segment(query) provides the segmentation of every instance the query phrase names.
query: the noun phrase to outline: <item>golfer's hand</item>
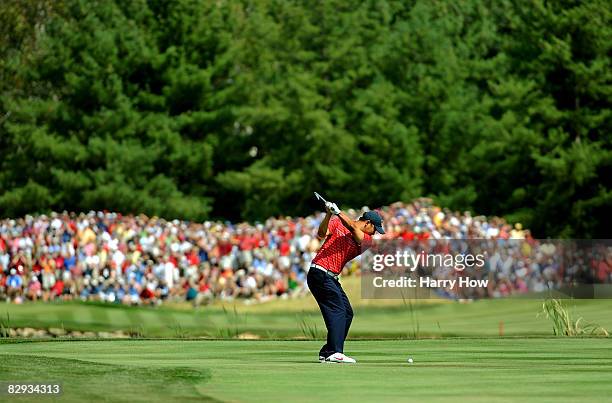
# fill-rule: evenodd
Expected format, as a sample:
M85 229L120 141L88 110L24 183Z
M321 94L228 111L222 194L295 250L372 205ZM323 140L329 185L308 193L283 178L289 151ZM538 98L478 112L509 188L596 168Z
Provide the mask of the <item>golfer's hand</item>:
M340 210L335 203L329 202L328 203L327 201L326 206L327 211L335 215L338 215L340 212Z

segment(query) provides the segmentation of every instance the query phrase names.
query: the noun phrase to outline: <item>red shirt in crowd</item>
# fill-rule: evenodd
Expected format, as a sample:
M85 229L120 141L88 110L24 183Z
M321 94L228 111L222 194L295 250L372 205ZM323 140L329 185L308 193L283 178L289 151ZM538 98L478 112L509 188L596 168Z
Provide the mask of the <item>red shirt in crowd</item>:
M229 254L230 253L232 249L232 245L231 242L226 241L222 241L220 242L219 243L219 252L221 256L225 256Z
M194 265L195 266L199 265L200 261L200 259L199 257L195 252L194 250L187 255L187 259L188 259L190 265Z
M51 290L53 294L57 295L61 295L63 291L64 287L64 283L61 279L56 281Z
M142 299L151 299L155 296L153 292L153 291L148 288L145 287L142 291L140 295Z
M280 245L280 255L283 256L288 256L290 253L290 246L289 242L285 241L283 241Z

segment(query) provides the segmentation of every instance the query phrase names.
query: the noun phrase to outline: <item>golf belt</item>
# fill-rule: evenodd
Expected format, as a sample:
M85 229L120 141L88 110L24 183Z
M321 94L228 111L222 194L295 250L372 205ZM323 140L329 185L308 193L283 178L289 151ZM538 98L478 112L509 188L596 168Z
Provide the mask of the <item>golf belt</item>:
M311 264L310 268L315 268L321 270L325 272L330 276L337 280L339 279L340 275L333 272L319 265L315 264Z

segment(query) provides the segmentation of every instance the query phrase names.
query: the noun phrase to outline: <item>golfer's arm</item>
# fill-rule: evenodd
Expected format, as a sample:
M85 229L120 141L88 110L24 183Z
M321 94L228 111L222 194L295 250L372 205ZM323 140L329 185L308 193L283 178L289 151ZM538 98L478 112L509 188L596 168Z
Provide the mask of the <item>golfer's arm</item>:
M328 211L320 224L318 229L317 236L321 239L325 238L328 234L328 225L331 217L331 213Z
M339 212L338 216L342 223L351 233L355 241L360 245L364 238L364 234L362 230L357 227L357 223L343 212Z

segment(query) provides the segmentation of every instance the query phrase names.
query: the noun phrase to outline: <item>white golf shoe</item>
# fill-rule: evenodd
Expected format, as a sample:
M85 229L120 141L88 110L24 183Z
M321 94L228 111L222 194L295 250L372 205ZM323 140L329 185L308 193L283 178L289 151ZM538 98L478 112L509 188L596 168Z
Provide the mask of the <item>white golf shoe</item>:
M326 363L341 363L352 364L356 363L356 360L343 354L344 353L335 353L324 359L325 364Z

